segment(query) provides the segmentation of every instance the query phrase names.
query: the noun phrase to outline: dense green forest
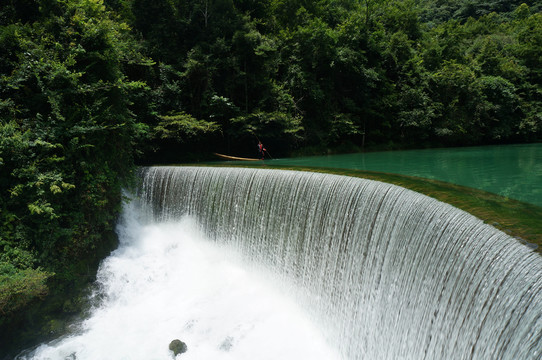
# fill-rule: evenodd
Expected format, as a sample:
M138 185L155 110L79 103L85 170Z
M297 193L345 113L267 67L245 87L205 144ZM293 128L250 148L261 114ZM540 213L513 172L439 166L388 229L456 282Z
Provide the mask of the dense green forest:
M114 227L122 199L122 188L129 186L135 165L205 159L212 151L254 157L258 138L276 155L436 146L452 146L542 141L542 5L535 1L493 0L204 0L4 0L0 8L0 346L3 350L13 343L14 325L28 331L54 332L56 322L35 314L68 314L79 310L72 293L93 278L97 263L115 246Z

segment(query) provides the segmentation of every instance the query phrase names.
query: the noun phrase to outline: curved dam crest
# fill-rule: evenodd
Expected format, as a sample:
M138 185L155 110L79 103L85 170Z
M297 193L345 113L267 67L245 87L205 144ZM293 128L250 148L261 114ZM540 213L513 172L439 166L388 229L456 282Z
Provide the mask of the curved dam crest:
M292 296L303 305L323 330L327 339L345 359L539 359L542 355L542 258L509 236L465 212L421 194L393 185L363 179L334 175L277 170L183 167L153 167L142 169L142 182L137 203L143 208L147 222L170 222L189 216L195 219L198 227L211 239L237 249L248 262L270 269L285 281L292 283Z

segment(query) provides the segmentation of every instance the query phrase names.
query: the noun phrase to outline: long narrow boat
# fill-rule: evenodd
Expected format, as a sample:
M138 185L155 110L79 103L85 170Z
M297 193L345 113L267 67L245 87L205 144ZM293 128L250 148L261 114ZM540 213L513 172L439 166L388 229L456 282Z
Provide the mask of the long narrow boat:
M214 155L218 156L218 157L230 160L247 161L260 161L260 159L254 158L247 158L231 156L217 153L214 153Z

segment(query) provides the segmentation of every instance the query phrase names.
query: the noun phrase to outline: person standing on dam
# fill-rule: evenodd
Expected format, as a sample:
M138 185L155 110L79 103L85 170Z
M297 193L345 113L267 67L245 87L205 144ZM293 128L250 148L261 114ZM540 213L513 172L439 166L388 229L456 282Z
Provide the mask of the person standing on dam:
M266 150L267 151L261 141L259 139L258 144L258 153L261 160L264 160L265 154Z

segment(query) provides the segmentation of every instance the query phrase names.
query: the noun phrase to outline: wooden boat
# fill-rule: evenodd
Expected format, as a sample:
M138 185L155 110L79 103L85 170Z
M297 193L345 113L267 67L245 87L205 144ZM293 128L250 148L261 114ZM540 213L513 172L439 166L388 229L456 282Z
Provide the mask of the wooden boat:
M247 158L231 156L217 153L214 153L214 155L224 159L242 161L259 161L262 159L252 158Z

